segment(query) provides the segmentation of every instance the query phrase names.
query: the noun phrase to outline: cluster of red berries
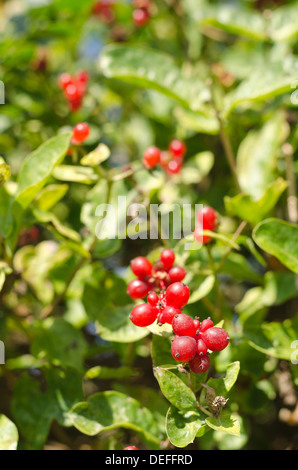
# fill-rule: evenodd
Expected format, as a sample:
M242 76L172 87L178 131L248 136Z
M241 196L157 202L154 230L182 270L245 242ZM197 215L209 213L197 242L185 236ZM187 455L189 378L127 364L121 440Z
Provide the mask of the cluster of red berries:
M96 16L105 23L107 24L111 24L115 19L115 15L113 10L114 8L114 0L100 0L96 2L92 8L92 14Z
M203 232L205 230L214 231L217 226L217 214L213 208L208 206L206 206L197 212L197 225L194 231L194 239L203 244L210 242L211 238L209 235L204 235Z
M146 25L150 19L150 0L133 0L133 5L134 9L133 14L133 18L134 24L138 27L142 27Z
M89 125L87 123L83 122L76 125L73 130L72 140L72 144L74 145L78 145L82 143L89 137L90 131Z
M168 150L162 152L157 146L151 146L145 150L143 157L143 164L147 169L151 169L158 165L165 169L166 173L170 175L177 174L181 171L183 162L183 158L186 152L186 146L184 142L178 139L173 139L169 145Z
M174 252L170 249L164 249L161 254L159 261L153 265L151 263L147 258L140 256L132 260L130 265L132 271L138 278L130 282L127 288L127 292L130 297L134 299L143 299L151 290L153 294L157 294L154 292L166 289L169 285L175 282L180 282L185 278L186 272L183 267L174 266L175 256Z
M210 366L210 359L207 351L219 352L226 348L229 343L229 336L226 330L222 328L215 327L210 317L200 323L198 316L194 319L183 313L174 317L172 323L173 331L176 335L172 341L171 352L174 359L183 363L188 362L190 369L196 374L201 374L207 372Z
M68 73L64 73L60 75L59 80L59 87L63 90L65 97L68 102L71 111L77 111L81 107L84 95L85 95L89 79L89 74L85 71L81 71L83 72L79 72L77 76L74 76Z

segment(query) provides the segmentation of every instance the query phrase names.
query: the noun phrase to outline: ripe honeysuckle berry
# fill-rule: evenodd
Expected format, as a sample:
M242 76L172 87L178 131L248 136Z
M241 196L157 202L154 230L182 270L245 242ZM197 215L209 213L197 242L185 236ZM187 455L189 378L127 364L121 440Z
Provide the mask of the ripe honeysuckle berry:
M163 264L165 269L167 270L171 268L172 268L173 264L175 260L175 255L172 249L164 249L161 254L160 259L160 260Z
M177 174L181 171L182 167L182 160L178 159L174 159L170 161L167 166L167 172L170 174Z
M227 347L229 343L229 339L230 339L227 331L221 328L213 327L207 329L207 330L200 334L201 339L203 340L209 350L213 351L221 351Z
M195 317L195 320L194 318L193 322L196 332L197 336L198 335L200 327L200 324L199 317Z
M169 145L169 150L175 158L176 157L184 157L184 156L186 152L186 146L184 142L178 139L175 139L171 141Z
M135 258L131 261L130 266L132 271L139 279L144 280L146 277L151 275L153 267L149 260L142 256L140 256Z
M139 450L137 447L133 446L127 446L127 447L123 449L125 450Z
M146 327L150 325L156 320L158 312L157 308L150 305L151 304L144 303L146 304L141 304L134 307L130 315L130 319L134 325L141 327Z
M141 27L145 26L148 22L150 18L150 16L148 10L144 8L138 8L133 11L133 20L135 24L137 27Z
M136 299L141 299L145 297L148 293L150 289L150 285L146 282L139 279L135 279L128 284L127 289L127 293L131 298Z
M178 336L186 336L195 337L196 331L193 320L190 316L187 315L182 313L183 314L177 315L173 318L172 324L173 332Z
M166 291L165 298L168 306L169 305L177 308L181 308L186 305L189 299L190 295L190 291L188 287L188 286L183 283L179 282L175 282L168 287Z
M200 226L202 226L204 230L208 230L212 231L216 228L217 222L217 215L214 209L209 206L204 206L202 209L197 212L197 220Z
M171 346L171 353L173 357L176 361L183 362L188 362L192 360L196 355L196 342L194 338L187 336L181 336L174 338L174 339Z
M170 152L166 151L162 151L160 155L160 161L159 163L162 168L166 169L169 163L172 159L173 158Z
M202 321L201 324L200 329L200 333L202 333L208 329L214 326L214 324L209 316L208 318Z
M148 294L147 299L147 301L150 305L155 306L156 306L159 300L159 298L156 292L152 291L151 290Z
M176 282L182 282L186 275L186 270L185 272L184 268L177 266L173 266L168 272L169 277L171 282L173 283Z
M62 73L59 77L58 81L59 85L62 90L66 90L67 86L73 84L74 80L73 76L71 74L67 73Z
M90 133L90 129L88 124L83 122L78 124L74 127L73 132L72 142L75 143L81 143L85 141L88 137Z
M202 374L208 371L208 370L210 366L210 359L208 355L200 356L197 355L195 358L190 361L189 362L189 366L192 372L196 374Z
M158 318L158 322L162 324L168 323L168 324L172 325L173 320L175 316L177 316L181 315L181 310L174 307L168 306L167 306L159 313Z
M153 168L154 167L158 164L160 160L160 156L161 152L159 148L155 146L151 146L146 149L143 155L143 162L146 168L149 169Z
M197 353L199 356L203 356L207 354L208 349L206 345L202 339L198 339L197 342Z
M82 94L80 89L75 83L71 83L65 87L65 94L68 100L73 101L77 101L81 99L82 98Z
M203 234L204 228L203 230L202 226L197 226L194 231L193 233L194 237L194 239L200 243L204 244L203 245L208 243L211 241L211 237L208 235Z

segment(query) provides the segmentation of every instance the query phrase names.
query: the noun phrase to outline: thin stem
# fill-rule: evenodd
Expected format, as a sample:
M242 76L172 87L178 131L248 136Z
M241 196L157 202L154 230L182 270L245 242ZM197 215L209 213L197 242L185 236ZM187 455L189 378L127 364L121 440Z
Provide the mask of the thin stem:
M248 222L244 221L243 220L235 232L232 238L232 241L235 242L237 242L236 241L246 226ZM227 251L221 260L220 263L217 268L217 272L220 272L231 251L232 251L232 246L230 246L227 250Z

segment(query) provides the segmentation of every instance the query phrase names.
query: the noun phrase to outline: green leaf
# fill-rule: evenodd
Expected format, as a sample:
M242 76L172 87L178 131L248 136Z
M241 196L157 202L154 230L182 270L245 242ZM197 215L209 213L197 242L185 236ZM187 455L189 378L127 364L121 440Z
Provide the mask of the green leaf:
M0 186L0 234L4 239L8 236L11 231L13 227L13 218L12 211L13 197L7 190L6 186Z
M206 423L213 429L217 431L221 431L227 433L231 435L239 436L240 438L240 423L238 417L234 415L230 415L223 413L222 413L219 418L211 417L207 417L206 419Z
M260 248L277 258L280 262L296 273L298 273L298 226L290 224L281 220L271 218L273 219L267 219L256 226L253 232L253 238L254 240Z
M90 396L86 402L78 403L72 410L70 417L73 425L81 432L89 436L94 436L103 431L119 428L123 428L130 429L136 432L155 448L159 448L158 429L151 412L145 408L136 400L122 393L111 391L105 391Z
M80 162L83 165L92 166L97 166L108 159L110 156L111 152L109 148L104 144L99 144L97 148L95 150L88 154L83 157Z
M38 222L46 226L52 227L62 236L69 239L79 243L81 242L81 238L78 232L62 224L55 215L54 213L45 211L38 209L33 209L32 213Z
M177 362L171 354L171 342L170 338L168 338L156 335L153 335L152 342L152 360L155 367L162 366L166 364L173 365L177 367Z
M289 41L296 38L298 34L298 2L294 2L292 3L278 8L272 11L269 19L270 23L269 30L269 34L273 41Z
M214 164L214 156L212 152L207 151L199 153L187 160L181 171L180 176L181 181L185 184L197 184L202 181L203 178L208 175L212 168Z
M0 450L15 450L17 449L18 439L18 431L14 423L8 419L5 415L1 414L0 415Z
M205 423L204 416L198 411L183 411L179 410L172 405L169 409L166 419L166 429L168 437L173 445L179 448L185 447L194 441L195 438L200 429L204 427Z
M55 167L61 163L64 158L69 147L71 137L71 133L59 135L49 140L43 144L35 151L27 157L20 171L18 178L18 187L14 203L14 207L21 207L23 210L27 208L37 194L45 184L47 180L51 175Z
M107 77L117 79L140 87L152 89L160 92L171 98L178 100L181 104L194 110L198 110L202 109L202 102L209 98L209 91L204 83L201 81L199 76L189 78L182 76L181 71L170 56L154 50L130 46L108 45L100 57L99 64L100 71Z
M56 420L63 426L71 426L71 422L69 418L69 412L74 405L83 399L82 386L82 379L80 374L74 370L64 370L52 368L51 369L45 368L39 371L35 370L34 378L31 378L26 372L21 376L16 383L12 402L12 413L21 435L23 441L28 449L37 450L42 449L48 435L52 421Z
M161 367L155 367L154 370L154 375L158 382L162 392L164 395L170 402L173 405L178 409L184 411L182 410L196 409L197 401L195 395L191 389L178 377L170 371Z
M267 187L271 183L275 180L277 172L277 158L280 147L284 141L288 134L288 126L283 113L278 113L275 117L271 119L258 131L250 131L240 145L237 155L237 172L240 185L243 192L250 195L252 199L257 200L262 198Z
M63 181L75 182L90 185L88 184L93 184L98 181L99 177L98 177L97 173L95 173L93 168L89 167L85 167L72 165L59 165L54 169L53 174L54 178L58 180Z
M5 163L0 163L0 185L4 184L10 177L10 166Z
M215 283L215 276L212 274L202 279L202 282L198 283L197 284L198 287L194 290L193 288L191 291L192 292L189 299L188 304L194 303L200 300L208 295L213 288ZM196 276L192 282L196 282L197 278Z
M252 347L261 352L267 355L281 359L289 360L290 362L293 351L291 348L291 344L297 339L297 335L295 331L295 325L291 320L287 319L282 323L275 322L267 323L263 322L260 326L259 324L248 327L243 332L244 336Z
M264 280L265 282L264 286L264 290L262 294L262 300L264 305L269 306L276 305L280 305L284 303L291 298L296 297L297 293L296 277L295 274L288 272L274 272L268 271L265 275Z
M254 200L249 194L239 194L233 197L226 196L224 200L227 211L249 222L253 225L255 225L264 219L276 205L281 195L287 187L287 182L281 178L267 186L263 195L259 200Z
M213 388L217 396L221 395L222 396L226 397L228 393L232 388L236 381L238 377L240 369L240 361L235 361L227 366L226 373L225 377L214 378L210 378L207 383L207 385Z
M58 203L64 196L67 192L69 187L67 184L51 184L44 188L37 196L35 200L35 206L39 209L43 211L48 211Z
M238 106L242 104L251 105L255 102L261 102L280 95L291 92L292 83L297 79L297 68L296 59L290 56L287 61L272 60L269 68L267 65L263 65L250 74L248 78L242 81L239 86L225 97L224 104L224 112L226 116Z
M37 359L44 359L57 366L70 367L77 369L82 369L83 365L83 359L87 345L80 331L77 330L71 325L61 318L49 318L39 324L35 324L33 331L33 340L31 348L31 352ZM56 341L58 337L60 341Z
M232 34L242 35L259 40L265 40L266 38L265 21L262 15L249 9L245 8L240 5L234 4L236 5L222 5L210 6L202 11L201 20L199 21L200 25L207 26L212 26Z

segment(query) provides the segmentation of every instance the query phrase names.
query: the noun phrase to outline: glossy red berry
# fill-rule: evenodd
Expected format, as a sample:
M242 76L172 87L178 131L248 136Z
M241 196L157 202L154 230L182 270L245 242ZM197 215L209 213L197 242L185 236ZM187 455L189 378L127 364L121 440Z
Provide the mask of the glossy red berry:
M156 320L158 312L157 308L154 307L149 304L145 303L146 304L141 304L134 307L131 313L130 318L130 319L134 325L141 327L146 327L150 325Z
M75 143L81 143L85 141L88 137L90 133L90 129L88 124L86 123L80 123L76 125L73 130L73 135L72 142Z
M59 78L58 82L60 87L62 90L66 90L67 86L71 85L74 83L74 79L72 75L68 73L64 73L60 75Z
M202 226L204 230L208 230L212 231L216 228L217 222L217 215L214 209L208 206L206 206L197 212L197 220L200 226Z
M143 281L139 279L135 279L129 283L127 289L127 293L131 298L136 299L141 299L145 297L148 293L150 289L150 285L146 282Z
M179 336L181 337L176 337L172 343L171 348L171 353L174 359L180 362L186 362L190 361L195 357L196 353L196 343L195 339L188 336Z
M209 350L213 351L221 351L227 347L230 339L228 334L227 331L221 328L214 327L210 327L212 328L209 328L204 332L200 334L201 339L203 340Z
M171 268L168 273L170 280L172 283L177 282L182 282L186 275L186 271L181 267L177 266L175 266Z
M174 159L169 162L167 166L167 172L170 174L177 174L181 171L182 167L182 161L179 159Z
M190 369L196 374L202 374L208 371L208 370L210 366L210 360L209 356L205 355L203 356L197 356L189 362Z
M150 18L150 16L148 10L144 8L138 8L133 11L133 20L135 24L137 27L141 27L145 26L148 22Z
M172 156L170 152L166 151L162 151L160 155L160 162L159 162L161 167L166 168L171 160L172 160Z
M77 101L81 99L82 98L82 94L79 88L76 83L72 83L68 85L67 85L65 89L65 94L66 96L69 101Z
M166 323L172 325L173 320L175 316L177 316L181 315L181 310L174 307L168 306L166 306L161 312L158 316L158 321L163 324Z
M198 317L195 317L195 319L193 321L195 327L196 333L198 333L200 328L200 322Z
M206 345L202 339L198 339L197 342L197 353L199 356L203 356L207 354L208 349Z
M203 245L208 243L211 241L211 237L208 235L203 234L204 229L202 229L202 226L197 226L194 231L193 233L194 235L194 239L200 243L204 244Z
M214 324L210 318L210 317L206 319L201 322L200 331L202 333L208 329L214 326Z
M194 323L192 318L187 315L182 313L183 314L177 315L175 316L172 323L173 332L177 335L180 336L186 336L195 337L196 330L195 329Z
M148 294L147 299L147 301L150 305L155 306L156 306L159 300L159 298L156 292L152 291L151 290Z
M164 249L161 254L160 259L160 260L163 264L164 268L167 270L171 268L172 267L175 260L175 256L174 252L170 249Z
M140 256L135 258L130 262L131 269L136 276L140 279L145 279L146 277L151 275L153 267L149 260L142 256Z
M186 146L184 142L178 139L175 139L171 141L169 147L170 152L172 153L174 157L180 157L180 158L184 157L184 156L186 152Z
M175 282L168 287L166 291L165 297L167 304L173 306L177 308L181 308L186 305L189 299L190 295L190 291L187 285L184 284L180 282Z
M127 446L127 447L123 449L125 450L139 450L137 447L133 446Z
M150 169L154 167L158 164L160 160L160 156L161 152L160 149L155 146L150 146L152 147L147 148L144 153L143 156L143 162L146 168Z

